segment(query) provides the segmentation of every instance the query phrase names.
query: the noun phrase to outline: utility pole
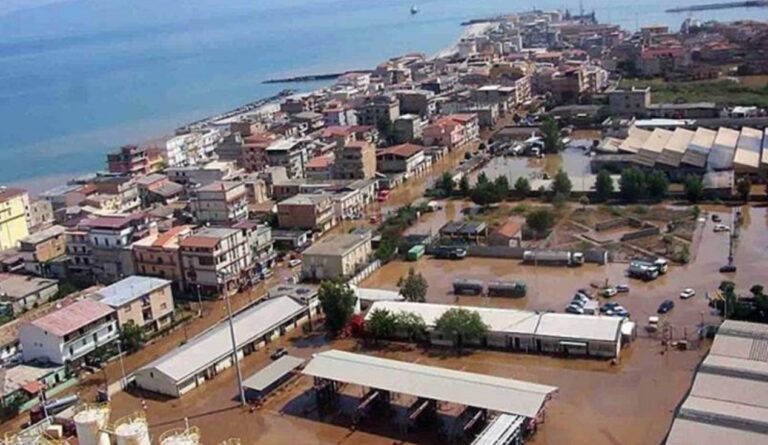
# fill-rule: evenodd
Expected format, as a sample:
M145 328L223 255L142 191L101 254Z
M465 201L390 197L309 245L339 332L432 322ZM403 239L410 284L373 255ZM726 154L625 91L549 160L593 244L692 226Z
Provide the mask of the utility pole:
M228 292L228 274L220 274L219 276L223 278L224 282L224 294L225 300L232 347L232 351L234 358L234 362L236 369L239 398L241 407L245 405L245 398L242 375L238 355L237 341L236 338L233 321L230 300Z
M118 352L119 356L119 361L122 375L121 384L121 389L124 390L126 386L126 374L124 365L122 348L120 339L118 339L116 343L117 343Z

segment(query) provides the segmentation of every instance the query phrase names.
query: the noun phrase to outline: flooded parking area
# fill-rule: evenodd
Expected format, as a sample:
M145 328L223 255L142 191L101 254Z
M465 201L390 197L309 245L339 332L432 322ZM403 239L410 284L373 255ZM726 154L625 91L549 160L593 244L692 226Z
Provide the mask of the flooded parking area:
M621 361L615 365L603 360L591 360L490 351L467 351L460 357L450 351L435 349L423 350L414 345L395 343L368 348L352 340L326 340L322 334L303 334L298 330L274 343L271 349L284 345L290 354L306 358L326 349L342 349L416 363L518 379L559 387L558 391L549 403L545 420L531 444L617 444L640 445L661 443L668 429L675 409L690 387L694 370L709 348L708 341L697 341L696 330L700 321L717 322L720 318L711 313L704 296L707 291L714 291L722 279L734 279L743 290L765 279L763 256L768 247L768 214L765 208L744 208L744 223L734 252L738 273L730 277L716 272L728 256L728 234L713 233L711 219L701 223L695 236L700 239L687 266L674 266L658 280L646 283L625 277L626 264L591 265L575 268L530 267L513 260L474 258L456 261L423 258L417 262L393 261L364 281L363 286L396 289L397 280L412 267L424 274L429 283L428 302L562 311L576 289L589 286L590 282L628 283L631 291L614 298L631 312L631 317L640 324L639 337L622 352ZM372 419L352 429L351 416L362 390L358 387L345 387L343 401L331 411L319 411L311 394L312 379L302 376L285 386L254 411L239 407L235 399L237 389L234 370L230 368L180 399L157 399L148 394L116 394L112 404L114 419L140 409L144 399L153 437L184 422L185 418L202 430L204 443L215 443L230 437L239 437L246 443L275 445L287 443L314 444L441 444L445 443L430 431L404 433L392 419ZM454 296L451 291L451 280L461 277L489 281L493 279L524 280L529 286L528 296L518 299ZM676 306L664 319L669 322L675 339L689 338L691 347L684 351L665 349L660 340L641 330L649 315L654 315L659 302L668 298L675 300ZM242 360L245 378L270 362L267 351L258 351ZM423 218L422 223L439 225L451 211L460 215L460 201L454 207ZM698 295L688 301L676 298L684 287L693 287ZM724 221L730 221L727 208L704 208L721 214ZM406 406L405 398L396 402Z

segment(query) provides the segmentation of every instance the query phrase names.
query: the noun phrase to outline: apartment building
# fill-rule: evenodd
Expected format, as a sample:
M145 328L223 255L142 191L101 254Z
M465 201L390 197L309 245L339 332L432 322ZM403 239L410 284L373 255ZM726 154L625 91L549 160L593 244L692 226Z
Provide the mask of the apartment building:
M408 144L403 144L384 149L379 151L377 155L377 161L378 171L382 173L404 173L406 178L411 177L426 168L429 164L425 155L424 147L420 145Z
M316 280L350 277L354 276L361 268L368 264L372 251L370 230L363 233L354 232L349 234L335 235L327 239L319 241L308 248L303 255L302 272L305 277Z
M336 225L337 221L334 212L332 197L329 193L319 193L317 194L299 194L278 203L278 224L281 229L298 229L311 230L322 233L326 232L331 228Z
M187 225L173 227L166 232L153 234L135 242L132 249L135 265L135 272L141 275L156 277L171 280L173 289L177 294L185 290L185 285L179 246L179 241L192 234L193 226Z
M336 179L369 179L374 177L376 172L376 151L373 145L365 141L353 141L337 151L332 171L332 176Z
M274 250L274 245L271 228L266 225L260 225L250 221L241 221L231 227L242 231L247 240L254 266L254 277L262 280L271 275L275 262L277 254Z
M386 95L379 95L371 98L357 109L358 115L358 123L362 125L367 125L377 127L383 123L393 123L396 118L400 116L399 101L397 98Z
M137 210L141 207L141 202L138 185L134 179L130 177L99 176L89 184L95 189L96 194L86 198L86 201L95 197L101 196L105 199L113 198L114 213L129 213Z
M21 239L19 243L19 252L24 262L25 271L32 274L45 277L49 277L55 275L51 269L51 263L62 258L66 255L66 229L58 224L46 229L38 232Z
M98 347L108 345L119 337L119 331L117 327L117 316L114 310L106 304L89 299L81 299L21 326L19 332L23 361L37 360L76 368Z
M28 229L30 233L34 233L48 227L53 224L54 220L53 207L51 202L45 199L31 199L28 206L26 214Z
M29 234L26 217L26 211L29 201L27 192L21 189L13 188L0 187L0 250L15 248L20 240Z
M190 206L196 220L200 223L209 223L215 225L226 225L247 219L248 215L248 198L245 183L233 181L218 181L196 189L193 197L190 201Z
M413 114L404 114L396 119L393 126L395 143L413 143L422 140L422 130L423 124L420 116Z
M132 176L144 175L150 172L150 162L148 153L146 148L142 148L135 145L126 145L113 152L107 154L108 169L110 173Z
M304 165L308 162L307 141L303 139L291 138L277 140L269 144L265 150L266 160L267 165L272 166L280 166L285 167L288 178L301 178L304 174ZM254 170L247 165L248 170L257 171L261 170Z
M232 228L205 228L180 240L179 245L186 286L191 292L193 288L205 297L219 297L225 292L231 294L237 292L240 287L253 282L253 260L248 238L243 230Z
M118 325L121 329L130 323L149 331L158 331L169 325L173 321L174 307L171 285L171 281L161 278L133 275L101 289L94 294L94 298L113 309L117 316Z
M27 275L0 273L0 306L2 306L3 312L18 315L22 314L50 300L59 290L57 280L27 276Z
M75 258L85 256L91 280L102 283L111 283L135 273L132 251L132 244L144 237L157 232L157 224L150 221L146 215L138 213L129 215L90 218L82 221L75 229L70 232L73 242L72 249L79 248Z

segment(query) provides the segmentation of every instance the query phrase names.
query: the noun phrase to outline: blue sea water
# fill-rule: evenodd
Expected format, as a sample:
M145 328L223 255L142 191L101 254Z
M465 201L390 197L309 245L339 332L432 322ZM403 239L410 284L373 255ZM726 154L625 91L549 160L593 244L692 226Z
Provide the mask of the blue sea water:
M461 20L523 10L565 8L578 9L578 1L560 0L517 1L513 0L165 0L12 0L0 6L0 183L37 183L39 178L61 177L104 168L104 153L124 143L137 142L170 133L179 124L240 105L287 87L260 83L270 77L372 67L386 58L414 50L432 54L452 44L461 32ZM677 28L686 15L663 13L664 8L704 1L620 0L583 0L584 8L596 10L600 21L617 23L628 29L652 23L664 23ZM695 14L702 20L768 19L768 9L735 9ZM414 2L422 11L413 17L408 11ZM302 84L301 88L315 88L319 84Z

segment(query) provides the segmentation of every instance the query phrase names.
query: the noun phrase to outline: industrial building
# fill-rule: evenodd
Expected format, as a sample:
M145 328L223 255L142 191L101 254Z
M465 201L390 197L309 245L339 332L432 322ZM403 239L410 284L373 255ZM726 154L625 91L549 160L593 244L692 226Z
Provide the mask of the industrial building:
M209 330L190 340L182 346L168 353L133 373L134 383L140 388L174 397L180 397L231 366L233 362L231 337L228 323L224 320ZM249 354L261 348L273 339L296 327L310 317L308 307L287 296L282 296L261 302L233 316L233 322L239 357Z
M623 319L618 317L581 315L554 313L538 313L519 310L461 306L466 309L478 312L483 321L489 328L487 337L478 341L475 345L501 349L534 353L550 353L612 358L619 358L622 344L622 331ZM369 318L373 311L380 309L395 313L405 312L416 314L422 318L430 331L430 340L433 344L445 346L453 345L454 339L445 337L433 329L437 320L448 310L459 306L437 304L387 301L380 301L373 304L367 316Z
M720 326L709 354L700 365L689 394L678 410L665 443L671 445L695 444L700 445L748 445L768 443L768 325L754 323L726 320Z
M469 412L475 414L470 418L487 417L488 412L524 417L524 432L531 432L544 417L545 404L558 389L555 387L516 380L423 365L335 350L316 353L302 372L315 378L314 392L320 403L340 390L340 384L350 384L369 388L358 406L358 412L377 402L388 404L393 394L412 396L415 400L408 410L408 422L430 411L436 411L438 402L449 403L465 407L462 413Z

